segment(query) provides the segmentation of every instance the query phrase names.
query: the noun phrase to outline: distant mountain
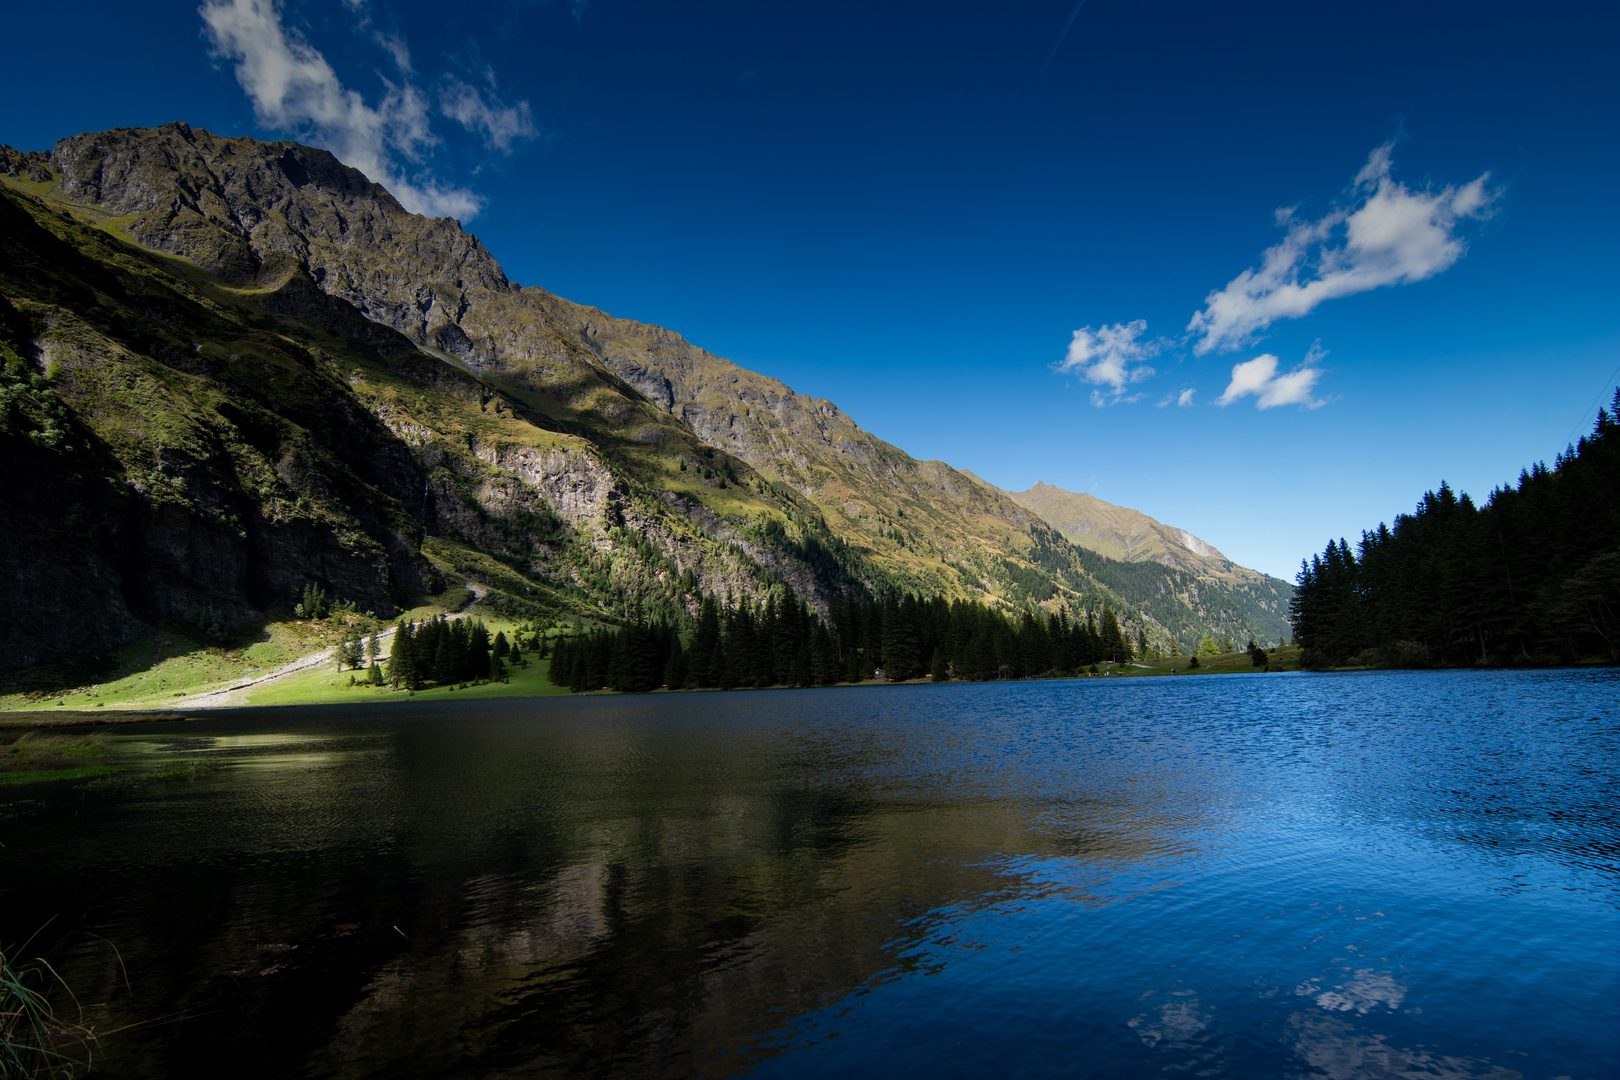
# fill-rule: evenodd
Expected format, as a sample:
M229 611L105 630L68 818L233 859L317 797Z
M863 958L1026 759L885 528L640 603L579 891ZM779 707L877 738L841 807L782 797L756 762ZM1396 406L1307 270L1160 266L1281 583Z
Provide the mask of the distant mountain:
M1203 631L1275 639L1277 623L1241 597L1223 606L1220 579L1175 565L1123 561L1071 543L1038 509L941 462L921 462L862 430L834 405L717 357L663 328L622 319L510 281L486 248L452 220L409 215L387 191L319 149L215 135L172 124L72 136L45 153L0 149L0 360L6 363L3 442L17 467L0 476L0 560L12 567L12 605L0 615L0 668L35 663L68 649L106 649L167 618L223 627L253 622L308 583L382 612L453 574L479 577L497 589L491 601L529 614L588 614L603 620L691 610L703 594L753 600L787 589L823 610L842 595L894 589L1080 612L1108 605L1157 644L1190 643Z
M1231 563L1223 554L1186 530L1165 525L1136 510L1116 506L1085 493L1075 493L1039 482L1025 492L1008 492L1014 501L1034 512L1075 543L1109 557L1128 562L1151 561L1201 574L1226 573L1247 577L1264 576Z
M1113 559L1129 563L1149 562L1187 573L1222 598L1220 605L1224 610L1227 600L1236 600L1247 623L1260 629L1265 641L1278 640L1286 630L1286 618L1294 588L1288 583L1232 562L1223 553L1185 529L1168 526L1136 510L1117 506L1092 496L1039 482L1026 491L1006 493L1018 504L1038 514L1074 544ZM1200 600L1189 600L1200 611L1208 605ZM1217 622L1224 613L1208 612Z

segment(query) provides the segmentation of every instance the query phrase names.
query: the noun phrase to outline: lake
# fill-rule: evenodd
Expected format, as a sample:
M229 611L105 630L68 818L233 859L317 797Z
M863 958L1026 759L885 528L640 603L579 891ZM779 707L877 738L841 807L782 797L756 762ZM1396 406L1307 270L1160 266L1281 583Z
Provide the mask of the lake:
M0 938L13 944L44 924L59 969L108 1030L95 1060L117 1077L1047 1077L1601 1078L1620 1070L1620 670L1384 672L1022 682L276 709L118 731L118 781L0 788ZM143 779L177 763L201 763L193 779Z

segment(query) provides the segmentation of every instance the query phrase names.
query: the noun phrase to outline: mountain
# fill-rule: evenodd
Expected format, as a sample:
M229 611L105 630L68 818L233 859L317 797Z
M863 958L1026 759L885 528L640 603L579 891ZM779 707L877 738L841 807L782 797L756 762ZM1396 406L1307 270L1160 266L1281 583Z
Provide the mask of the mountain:
M1014 501L1038 514L1074 542L1107 556L1129 562L1150 560L1201 573L1213 565L1222 565L1229 572L1233 565L1218 551L1188 531L1164 525L1140 512L1111 504L1084 493L1075 493L1039 482L1025 492L1008 492Z
M0 333L7 455L19 464L0 478L8 527L0 541L16 603L0 619L0 667L34 664L68 650L105 650L168 618L224 629L254 623L309 582L379 613L439 585L446 572L482 578L509 611L605 618L690 611L702 594L757 599L786 588L822 609L844 594L894 589L1077 610L1109 605L1156 642L1189 641L1205 630L1269 638L1271 627L1188 595L1176 567L1121 562L1072 545L1036 509L941 462L920 462L861 429L834 405L717 357L664 328L622 319L509 280L491 254L455 221L408 214L386 190L324 152L293 143L219 137L178 124L72 136L45 153L0 149Z
M1116 506L1088 494L1072 492L1039 482L1026 491L1007 493L1010 498L1041 517L1075 545L1127 563L1149 562L1186 573L1199 581L1198 590L1212 593L1213 605L1190 595L1189 604L1216 625L1232 619L1231 607L1236 604L1238 619L1262 630L1264 641L1279 640L1285 631L1293 587L1283 581L1233 563L1228 557L1185 529L1168 526L1136 510Z

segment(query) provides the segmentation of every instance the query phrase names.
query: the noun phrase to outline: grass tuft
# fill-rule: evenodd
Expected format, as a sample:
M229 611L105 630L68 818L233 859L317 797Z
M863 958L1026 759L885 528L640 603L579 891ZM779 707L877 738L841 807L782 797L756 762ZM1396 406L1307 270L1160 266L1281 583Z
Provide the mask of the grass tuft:
M0 1076L21 1078L70 1077L91 1069L91 1048L97 1038L92 1028L86 1021L85 1012L62 978L45 958L36 956L19 962L13 956L28 949L28 943L10 953L0 946ZM58 992L72 1001L76 1018L70 1019L58 1013L50 1000Z

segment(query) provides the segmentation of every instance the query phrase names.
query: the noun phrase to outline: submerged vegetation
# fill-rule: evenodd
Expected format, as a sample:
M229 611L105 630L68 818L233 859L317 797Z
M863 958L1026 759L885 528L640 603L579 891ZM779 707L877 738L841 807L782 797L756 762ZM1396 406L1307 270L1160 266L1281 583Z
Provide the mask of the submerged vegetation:
M54 735L37 731L24 731L7 744L0 744L0 785L38 782L48 780L89 779L110 774L113 770L103 762L110 751L110 740L103 734Z

